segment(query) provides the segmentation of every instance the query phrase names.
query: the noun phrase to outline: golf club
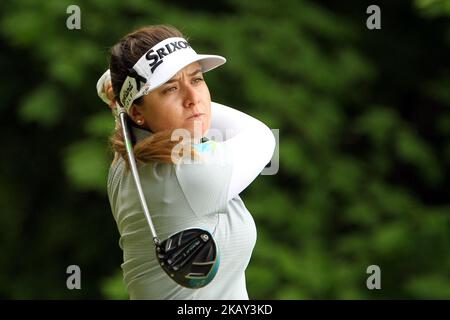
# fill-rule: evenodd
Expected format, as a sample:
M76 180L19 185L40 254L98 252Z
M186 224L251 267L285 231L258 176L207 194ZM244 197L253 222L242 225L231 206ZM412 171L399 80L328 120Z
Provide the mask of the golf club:
M140 181L133 150L132 140L128 124L128 115L123 107L118 105L118 112L122 128L131 171L138 191L140 201L152 234L158 260L161 267L168 275L172 279L181 286L194 289L203 287L212 281L216 274L220 263L220 259L218 249L213 237L208 231L197 228L185 229L170 236L165 240L161 242L156 233L147 205Z

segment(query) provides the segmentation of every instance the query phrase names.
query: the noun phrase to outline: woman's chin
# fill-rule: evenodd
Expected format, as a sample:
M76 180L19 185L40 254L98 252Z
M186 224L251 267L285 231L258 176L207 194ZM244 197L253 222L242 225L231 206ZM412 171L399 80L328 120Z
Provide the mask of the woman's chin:
M195 139L199 139L203 137L206 132L208 128L208 126L207 122L200 119L196 119L192 122L189 118L189 122L185 128L190 131L191 135Z

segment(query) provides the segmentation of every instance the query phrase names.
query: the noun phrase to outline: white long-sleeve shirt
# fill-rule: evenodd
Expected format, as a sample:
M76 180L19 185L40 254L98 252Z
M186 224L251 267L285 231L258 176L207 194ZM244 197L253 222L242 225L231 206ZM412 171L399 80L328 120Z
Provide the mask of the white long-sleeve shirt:
M212 140L196 146L207 161L203 163L179 164L175 165L158 163L151 163L139 167L139 174L149 210L160 240L165 238L181 230L194 227L203 228L211 232L219 248L220 264L216 277L206 286L199 289L190 289L178 286L159 266L156 256L151 234L140 203L134 181L130 173L125 173L125 162L121 159L111 166L108 179L108 193L113 215L116 221L120 235L119 244L124 253L122 266L126 287L131 299L248 299L245 278L245 271L249 262L256 240L256 227L253 219L239 195L258 175L271 159L275 146L275 139L269 128L257 119L231 108L213 102L211 106L211 128L205 135ZM132 128L138 140L150 136L150 132L144 130ZM223 139L214 139L214 131L221 133Z

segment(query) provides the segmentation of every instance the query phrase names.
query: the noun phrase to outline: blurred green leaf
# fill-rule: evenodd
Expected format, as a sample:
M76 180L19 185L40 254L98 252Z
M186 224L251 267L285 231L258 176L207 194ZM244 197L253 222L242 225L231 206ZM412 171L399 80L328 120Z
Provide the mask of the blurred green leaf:
M86 132L91 136L106 137L113 132L114 128L114 119L113 115L109 112L102 112L95 115L91 116L88 120L85 125Z
M447 299L450 295L450 289L449 278L444 276L433 274L428 275L424 275L415 277L410 279L406 285L406 289L414 298L419 299Z
M35 122L45 127L50 127L56 125L61 118L65 110L65 107L62 100L54 86L45 85L36 89L28 96L25 99L22 103L19 110L19 114L22 120L26 122Z
M130 299L126 291L124 282L123 281L123 277L122 270L119 270L118 272L103 280L102 285L102 292L106 299L113 300L125 300Z
M413 164L419 169L425 179L432 182L438 182L443 174L440 171L440 166L435 158L431 149L420 137L411 131L407 130L403 130L398 133L396 144L398 153L401 159Z
M73 185L81 190L86 189L92 189L104 192L107 177L108 163L106 148L104 144L92 141L83 141L69 146L65 153L65 170L68 177Z

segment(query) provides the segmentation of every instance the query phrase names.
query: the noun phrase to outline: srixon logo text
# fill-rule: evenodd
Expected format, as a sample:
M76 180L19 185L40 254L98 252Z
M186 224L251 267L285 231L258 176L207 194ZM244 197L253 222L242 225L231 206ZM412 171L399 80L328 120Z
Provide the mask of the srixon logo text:
M154 71L159 65L163 63L163 57L169 55L174 52L178 50L185 49L189 47L190 47L189 43L185 41L176 41L168 44L156 50L156 51L152 49L146 55L146 59L150 61L151 72L154 73Z

